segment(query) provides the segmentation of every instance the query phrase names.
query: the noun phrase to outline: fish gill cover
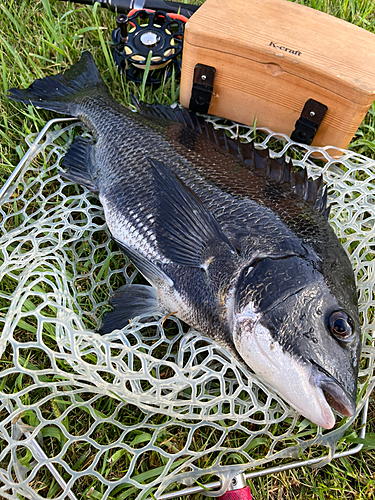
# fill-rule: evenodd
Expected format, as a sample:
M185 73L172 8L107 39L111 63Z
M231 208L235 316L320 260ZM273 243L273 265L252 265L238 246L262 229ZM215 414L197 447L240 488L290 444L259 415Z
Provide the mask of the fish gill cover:
M314 179L323 173L332 205L331 223L349 255L356 275L363 332L363 350L360 369L357 410L353 418L338 418L334 430L324 431L297 414L255 376L247 372L219 345L173 318L158 317L145 324L135 319L125 329L102 336L94 332L108 306L108 296L123 285L139 282L139 274L111 240L98 198L87 190L60 178L61 160L72 139L75 124L48 134L40 145L32 148L31 154L12 188L1 196L0 257L0 296L3 306L0 316L1 395L0 426L0 493L3 498L64 498L73 497L112 498L122 494L141 497L152 492L158 496L176 482L187 484L211 474L228 479L242 471L269 463L284 464L297 458L332 457L334 452L350 448L350 441L341 438L360 431L359 415L374 386L374 349L372 345L374 295L374 196L375 162L348 151L337 161L325 153L327 163L314 162L311 147L304 147L295 165L305 165ZM278 155L293 151L293 144L284 139L286 145ZM232 136L238 136L238 125L225 126ZM264 148L275 136L269 133L258 147ZM239 138L248 141L254 131L247 129ZM55 482L56 470L68 486Z

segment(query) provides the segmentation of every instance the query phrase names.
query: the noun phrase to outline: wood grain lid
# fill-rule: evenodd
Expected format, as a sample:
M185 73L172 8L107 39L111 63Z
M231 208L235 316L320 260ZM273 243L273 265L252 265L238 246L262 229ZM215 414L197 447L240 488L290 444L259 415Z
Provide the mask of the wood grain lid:
M265 65L274 64L282 71L312 82L356 103L370 105L375 97L375 35L347 22L305 6L283 0L207 0L186 24L185 43L226 53L253 60Z

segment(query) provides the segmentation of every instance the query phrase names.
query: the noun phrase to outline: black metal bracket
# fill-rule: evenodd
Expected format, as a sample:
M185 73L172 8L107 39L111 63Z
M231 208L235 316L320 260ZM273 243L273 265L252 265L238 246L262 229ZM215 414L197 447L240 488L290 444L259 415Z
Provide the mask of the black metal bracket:
M311 144L319 128L328 109L325 105L313 99L306 100L306 102L299 119L295 122L295 128L291 135L291 140L301 143L309 145Z
M193 83L189 108L192 111L204 114L207 113L210 105L213 91L213 85L216 71L214 67L208 66L201 64L197 64L194 70Z

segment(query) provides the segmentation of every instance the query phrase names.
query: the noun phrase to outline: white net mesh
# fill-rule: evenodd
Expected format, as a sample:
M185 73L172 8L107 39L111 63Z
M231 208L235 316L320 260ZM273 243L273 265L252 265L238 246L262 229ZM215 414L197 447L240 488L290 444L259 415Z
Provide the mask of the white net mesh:
M73 125L48 133L40 145L31 149L29 158L12 187L1 199L0 254L0 371L0 495L5 498L140 498L152 492L157 496L179 483L188 484L214 475L227 479L242 471L271 462L285 464L298 458L330 457L335 449L344 450L351 446L345 438L360 429L359 414L374 385L374 350L371 346L374 318L374 195L375 161L345 151L339 161L320 149L328 161L315 160L312 154L317 148L298 148L288 139L266 132L258 147L272 145L295 158L296 165L305 165L312 177L324 173L332 204L332 224L350 256L358 283L364 337L357 412L352 419L338 419L333 431L323 431L304 419L232 359L224 349L171 317L160 317L145 325L136 319L124 330L101 336L94 331L107 307L109 294L126 283L137 282L141 277L111 240L98 199L86 190L65 181L59 176L60 162L78 124ZM234 124L226 127L230 133L248 140L255 133L250 129L240 129ZM33 136L26 139L30 147Z

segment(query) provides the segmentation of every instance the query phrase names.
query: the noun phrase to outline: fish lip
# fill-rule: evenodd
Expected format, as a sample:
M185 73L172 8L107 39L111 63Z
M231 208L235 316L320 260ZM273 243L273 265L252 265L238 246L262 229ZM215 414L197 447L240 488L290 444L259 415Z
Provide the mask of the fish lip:
M327 402L331 407L342 415L347 417L351 417L354 415L356 408L356 402L355 397L350 396L337 380L319 365L311 360L313 365L310 380L314 385L321 389Z

